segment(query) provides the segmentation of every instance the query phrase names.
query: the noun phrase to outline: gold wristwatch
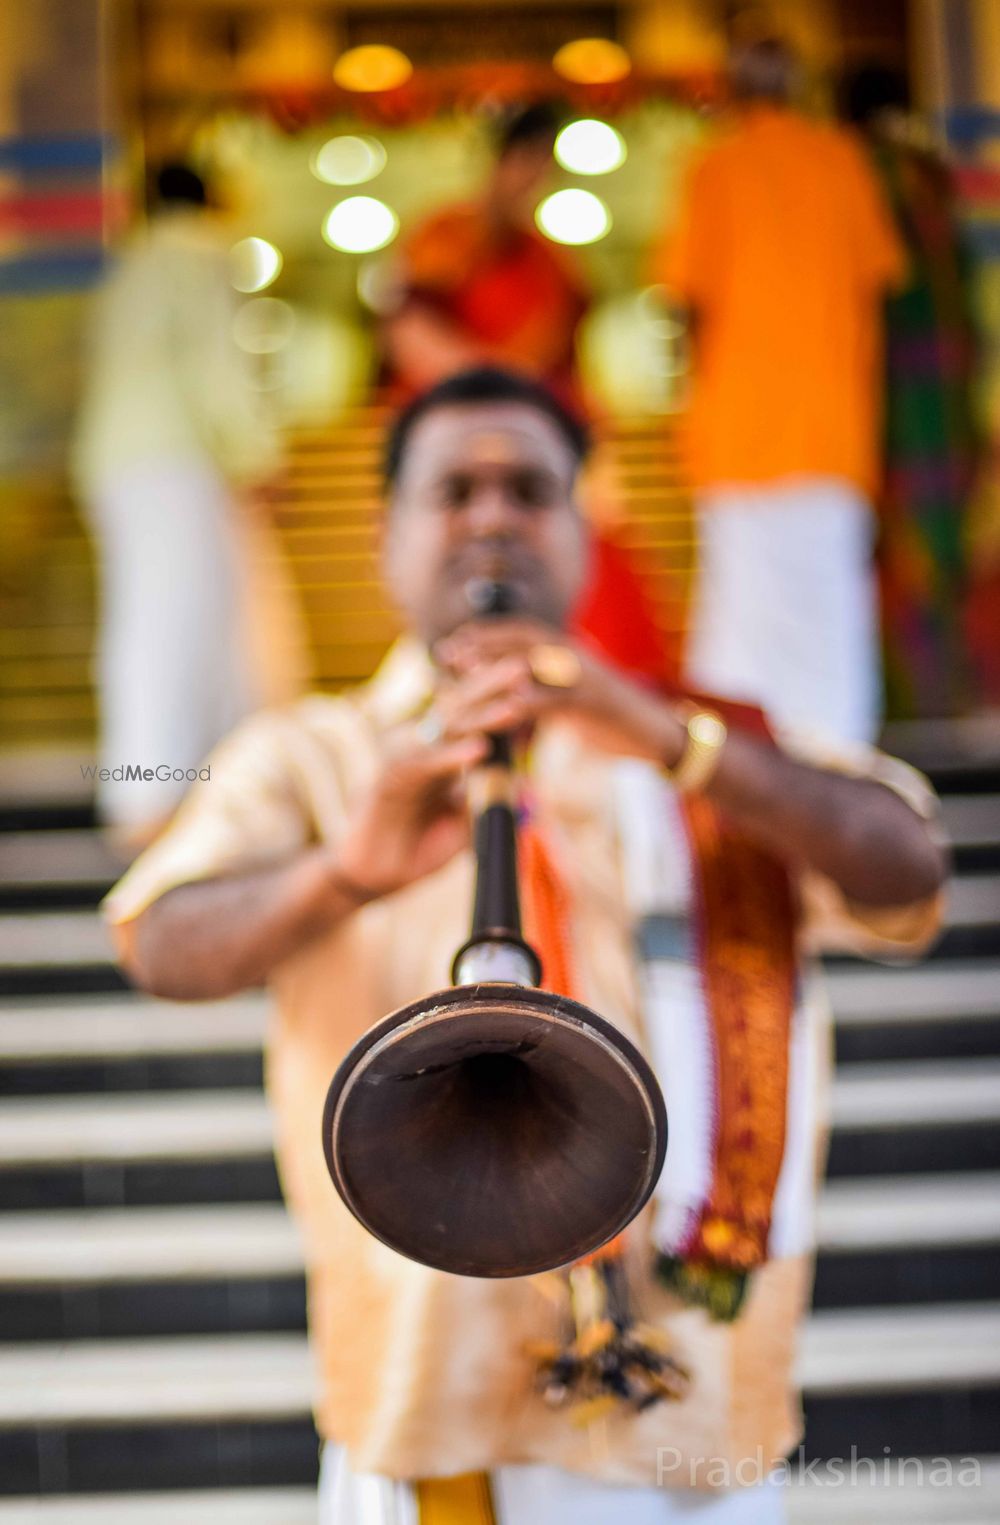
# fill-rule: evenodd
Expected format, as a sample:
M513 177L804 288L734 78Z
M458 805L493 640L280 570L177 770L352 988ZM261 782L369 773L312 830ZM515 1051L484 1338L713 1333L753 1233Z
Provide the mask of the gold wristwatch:
M687 734L687 741L678 763L666 772L677 793L686 794L704 790L717 769L728 734L727 726L721 716L714 711L691 705L679 711L679 716L684 722Z

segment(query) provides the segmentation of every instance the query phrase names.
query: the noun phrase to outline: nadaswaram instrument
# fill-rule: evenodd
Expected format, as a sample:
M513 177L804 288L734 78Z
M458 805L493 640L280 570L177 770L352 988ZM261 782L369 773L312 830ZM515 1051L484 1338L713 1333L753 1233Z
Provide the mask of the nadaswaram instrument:
M544 975L538 955L522 937L518 891L515 798L509 739L495 736L488 760L469 778L477 872L471 934L452 962L453 987L419 999L377 1022L348 1053L330 1085L323 1120L323 1146L333 1184L350 1211L376 1238L415 1261L455 1274L479 1277L512 1277L552 1270L589 1254L621 1232L647 1201L662 1169L667 1137L666 1111L658 1082L640 1052L615 1026L576 1001L539 988ZM504 583L477 583L469 598L479 613L510 614L512 597Z

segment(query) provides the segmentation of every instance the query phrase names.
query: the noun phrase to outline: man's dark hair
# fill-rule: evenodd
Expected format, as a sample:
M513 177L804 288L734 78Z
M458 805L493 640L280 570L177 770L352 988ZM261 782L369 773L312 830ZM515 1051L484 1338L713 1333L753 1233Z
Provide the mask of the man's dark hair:
M579 462L584 460L590 448L590 436L585 424L560 402L546 386L526 375L496 367L482 366L456 373L418 396L396 416L388 432L383 459L383 476L386 487L391 489L398 477L404 455L414 429L422 419L440 408L496 403L515 403L534 408L553 423Z
M165 205L182 204L206 206L208 198L205 181L189 166L179 161L163 163L156 172L154 185L157 203Z
M498 157L503 157L510 149L529 144L552 146L563 122L563 114L554 100L542 100L529 105L516 108L501 118L496 131L496 148Z

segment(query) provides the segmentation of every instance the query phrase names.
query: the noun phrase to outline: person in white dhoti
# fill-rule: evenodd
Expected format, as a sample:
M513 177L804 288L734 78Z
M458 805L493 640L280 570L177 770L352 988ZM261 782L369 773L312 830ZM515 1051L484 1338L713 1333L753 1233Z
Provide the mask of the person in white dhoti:
M735 109L721 131L694 162L657 269L669 295L691 315L692 381L683 441L694 491L699 547L685 677L693 687L761 705L773 720L845 742L871 742L880 727L881 689L877 607L872 563L882 399L881 308L886 291L903 280L906 259L888 208L860 144L844 129L809 120L791 107L795 62L780 42L762 41L737 51L731 67Z
M180 164L163 166L157 178L158 206L148 224L125 248L95 301L74 450L74 471L80 498L98 551L100 603L97 664L100 716L99 810L125 850L143 845L169 816L210 749L240 718L263 703L292 697L304 684L304 646L266 514L267 494L283 468L283 447L274 421L232 336L236 304L224 231L199 175Z
M794 1366L797 1330L809 1298L817 1164L824 1134L829 1031L808 975L808 950L819 944L898 953L917 951L937 926L944 863L927 782L878 753L840 759L792 738L778 742L748 712L666 696L624 674L566 628L585 575L589 536L575 496L586 440L579 424L537 383L486 368L452 378L417 400L395 425L386 459L385 577L409 627L371 682L342 697L320 695L250 719L214 753L212 783L197 784L170 827L110 894L105 909L130 978L162 997L206 1000L267 981L276 999L267 1068L282 1185L304 1232L322 1467L321 1525L779 1525L784 1495L774 1474L801 1434ZM454 950L465 938L474 877L463 779L499 730L525 740L518 855L526 934L541 956L546 988L579 998L641 1045L665 1090L671 1139L652 1207L591 1261L541 1276L476 1279L417 1265L367 1233L334 1192L320 1143L328 1081L353 1043L384 1014L446 985ZM493 575L499 558L517 597L516 618L469 620L468 580ZM666 1356L663 1366L617 1359L626 1334ZM575 1352L570 1375L554 1375L567 1349Z

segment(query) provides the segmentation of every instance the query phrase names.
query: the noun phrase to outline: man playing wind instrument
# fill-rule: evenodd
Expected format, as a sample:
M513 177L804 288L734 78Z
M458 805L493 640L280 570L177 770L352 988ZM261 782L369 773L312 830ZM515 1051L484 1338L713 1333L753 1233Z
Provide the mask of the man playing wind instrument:
M283 1187L305 1237L311 1334L320 1374L316 1419L324 1444L321 1490L323 1525L497 1521L501 1525L653 1525L684 1518L711 1525L782 1520L782 1492L769 1474L798 1441L802 1421L791 1368L812 1274L814 1192L822 1151L829 1063L827 1022L807 957L819 946L896 955L917 952L935 931L944 867L929 787L907 767L871 751L818 756L806 737L772 736L761 714L694 696L663 696L563 633L587 570L588 536L573 490L587 444L578 425L536 384L493 369L459 375L417 399L392 429L386 459L383 575L409 627L371 682L341 697L318 696L247 721L212 757L212 781L194 789L169 831L135 865L107 902L126 968L139 985L168 998L217 998L266 982L276 999L267 1072ZM351 1045L384 1014L446 985L452 954L466 936L473 876L463 778L503 730L523 737L521 889L527 935L543 956L545 985L576 997L624 1030L654 1063L671 1116L667 1162L650 1206L602 1261L539 1277L479 1281L410 1263L368 1235L335 1195L319 1141L328 1081ZM664 1353L657 1380L632 1372L606 1383L599 1353L608 1295L626 1285L648 1347ZM465 588L502 565L519 613L499 621L470 619ZM571 1370L555 1353L570 1339Z

